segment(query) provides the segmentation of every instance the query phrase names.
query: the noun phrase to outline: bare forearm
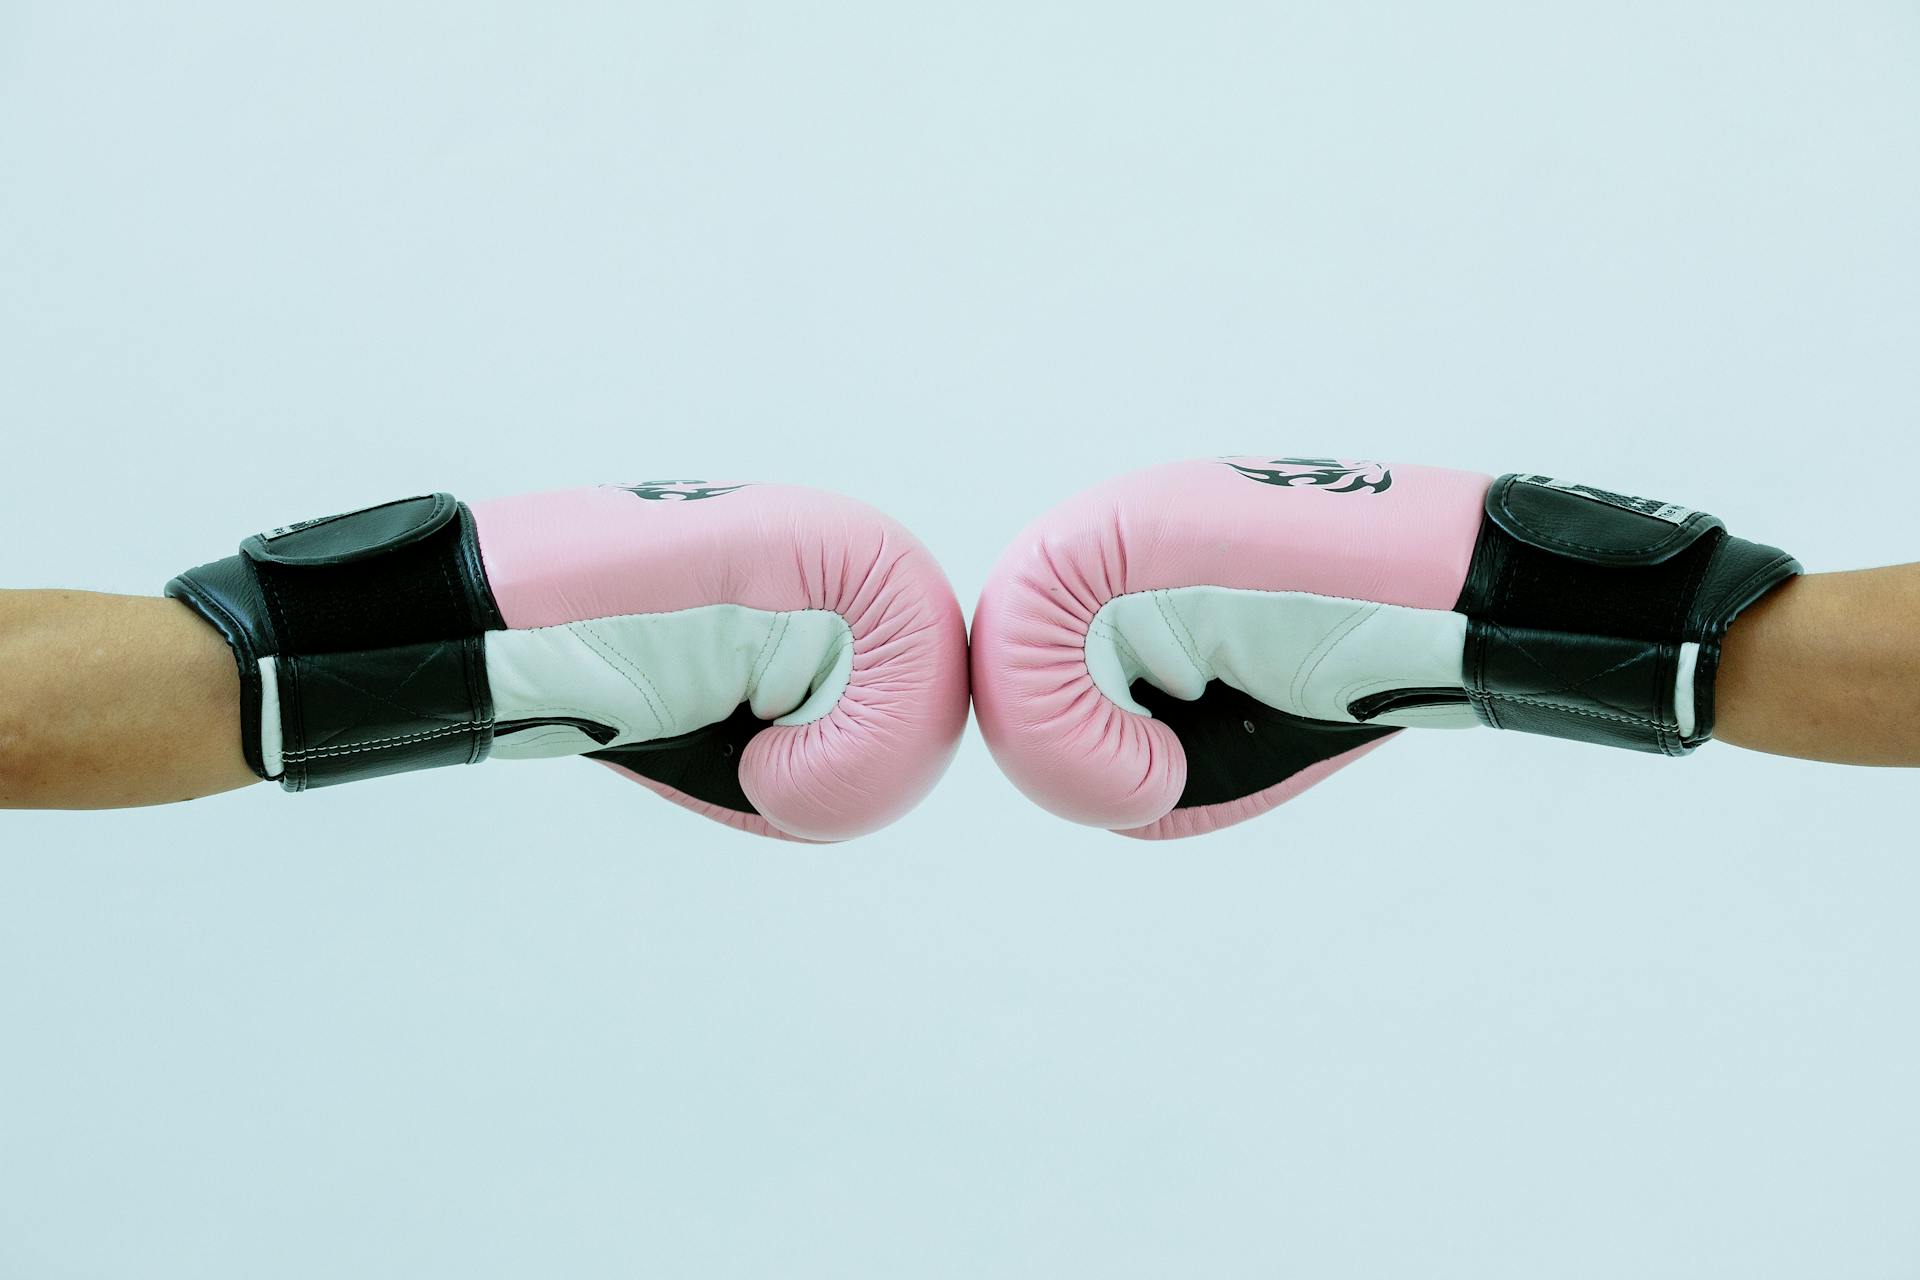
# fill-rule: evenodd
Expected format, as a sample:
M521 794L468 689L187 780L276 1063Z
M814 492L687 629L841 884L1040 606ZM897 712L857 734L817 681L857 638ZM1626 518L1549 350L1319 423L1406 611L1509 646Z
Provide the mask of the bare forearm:
M238 725L239 685L231 651L216 633L175 600L71 591L0 591L0 807L95 808L171 802L238 788L256 780L242 757Z
M1920 563L1868 570L1812 575L1787 582L1738 618L1726 640L1716 688L1716 738L1753 750L1851 764L1920 766Z

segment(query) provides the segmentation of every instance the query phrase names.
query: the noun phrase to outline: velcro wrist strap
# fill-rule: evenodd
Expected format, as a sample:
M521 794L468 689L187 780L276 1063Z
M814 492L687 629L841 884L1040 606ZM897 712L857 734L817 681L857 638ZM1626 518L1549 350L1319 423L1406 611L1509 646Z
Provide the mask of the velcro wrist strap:
M1507 475L1489 488L1485 519L1457 609L1469 618L1464 668L1468 697L1488 725L1673 755L1684 754L1712 736L1712 689L1722 636L1738 613L1801 567L1782 551L1728 536L1721 520L1704 512L1531 475Z
M471 513L448 494L431 494L276 529L245 540L236 556L191 570L168 584L167 594L186 601L217 627L233 647L243 682L243 736L249 762L262 777L277 777L290 790L484 758L491 744L492 708L485 670L483 634L504 626L483 573Z

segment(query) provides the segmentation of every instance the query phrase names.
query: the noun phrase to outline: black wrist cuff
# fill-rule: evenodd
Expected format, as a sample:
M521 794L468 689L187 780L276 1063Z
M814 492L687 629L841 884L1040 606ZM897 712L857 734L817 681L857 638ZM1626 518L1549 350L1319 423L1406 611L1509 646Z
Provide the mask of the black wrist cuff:
M1485 518L1457 609L1469 618L1464 668L1469 700L1488 725L1673 755L1684 754L1712 736L1712 691L1721 640L1735 616L1777 584L1801 570L1784 551L1729 536L1720 520L1706 513L1531 475L1506 475L1489 490Z
M491 744L492 710L484 659L483 632L505 627L483 573L471 511L448 494L433 494L276 529L245 540L238 555L189 570L167 584L166 595L183 600L220 631L234 652L243 686L242 733L248 764L262 777L278 777L289 790L484 758Z

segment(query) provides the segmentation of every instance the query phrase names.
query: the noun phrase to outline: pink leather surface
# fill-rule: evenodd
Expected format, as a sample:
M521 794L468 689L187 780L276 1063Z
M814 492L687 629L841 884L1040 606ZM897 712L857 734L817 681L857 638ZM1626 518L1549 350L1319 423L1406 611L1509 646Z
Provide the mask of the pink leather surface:
M613 761L594 761L629 779L684 807L720 823L748 833L803 844L831 843L831 841L809 839L783 831L756 814L744 813L724 808L685 794L677 789L633 771Z
M1156 821L1145 826L1116 830L1116 834L1144 840L1178 839L1213 832L1262 814L1300 793L1343 767L1399 736L1395 734L1366 742L1348 751L1310 766L1273 786L1234 801L1211 805L1176 808Z
M795 486L747 485L706 498L641 497L615 485L507 497L473 506L486 573L508 626L524 629L586 619L730 603L770 611L829 609L845 618L855 641L850 686L827 716L806 725L769 725L750 741L739 764L742 787L773 833L808 840L840 840L877 829L909 810L945 772L966 721L968 698L964 621L950 586L927 550L900 525L871 507L838 494ZM648 785L689 808L748 831L757 826L666 788ZM690 493L694 486L637 487Z
M1023 792L1045 807L1073 820L1151 838L1196 834L1263 813L1365 753L1351 751L1251 797L1202 810L1173 813L1188 774L1183 747L1159 721L1120 709L1096 688L1085 666L1084 645L1089 624L1102 605L1119 594L1191 586L1302 592L1433 609L1451 609L1465 578L1491 477L1475 473L1394 464L1384 491L1337 492L1329 485L1275 485L1249 479L1228 462L1272 470L1269 458L1174 462L1120 477L1082 493L1039 518L1018 536L992 571L975 613L972 637L974 703L979 724L996 761Z

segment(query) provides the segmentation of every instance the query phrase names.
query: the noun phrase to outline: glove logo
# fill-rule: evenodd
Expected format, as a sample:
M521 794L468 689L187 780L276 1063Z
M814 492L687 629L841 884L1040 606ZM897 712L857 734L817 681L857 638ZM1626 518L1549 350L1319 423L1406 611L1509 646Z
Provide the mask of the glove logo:
M1529 474L1516 476L1516 482L1572 493L1585 498L1676 525L1685 523L1697 513L1694 509L1661 500L1622 494L1592 486L1563 481L1542 475Z
M1223 460L1225 464L1252 481L1282 487L1322 487L1333 493L1385 492L1392 484L1391 470L1382 464L1370 462L1353 462L1334 459L1286 457L1256 462L1253 458L1243 461Z
M706 481L686 480L674 481L640 482L636 484L610 486L622 489L644 499L656 501L693 501L720 497L749 486L745 484L714 485Z

